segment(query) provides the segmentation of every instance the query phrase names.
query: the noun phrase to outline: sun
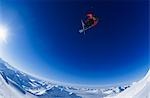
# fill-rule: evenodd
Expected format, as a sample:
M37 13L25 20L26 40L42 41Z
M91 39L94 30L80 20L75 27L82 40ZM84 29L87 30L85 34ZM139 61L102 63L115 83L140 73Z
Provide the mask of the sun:
M8 28L5 26L0 25L0 42L2 42L6 43L7 42L8 32Z

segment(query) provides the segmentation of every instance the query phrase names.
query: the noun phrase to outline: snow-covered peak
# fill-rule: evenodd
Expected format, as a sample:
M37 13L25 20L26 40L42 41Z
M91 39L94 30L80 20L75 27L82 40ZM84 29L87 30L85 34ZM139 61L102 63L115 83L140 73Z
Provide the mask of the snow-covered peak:
M18 90L10 83L9 84L7 78L4 73L1 72L0 75L0 98L37 98L37 97L32 95L29 93L23 93Z
M144 78L137 82L129 88L124 91L121 93L115 96L111 97L106 97L109 98L150 98L150 69L145 76Z
M95 88L81 87L67 86L61 85L48 81L44 81L31 76L14 68L6 62L1 59L0 60L0 72L4 73L6 77L9 81L10 82L22 92L28 92L33 95L39 98L57 98L55 97L64 98L102 98L108 96L116 95L121 92L130 87L129 85L123 86L118 86L106 88ZM4 76L3 78L5 78ZM21 98L23 98L22 96Z
M14 90L18 90L19 92L20 93L22 93L26 95L27 93L28 95L28 92L33 96L35 97L31 97L32 98L36 97L37 98L48 98L46 97L54 98L56 98L52 96L59 96L59 98L83 98L79 96L78 96L74 93L67 91L66 90L61 88L57 85L50 82L44 81L33 77L14 68L6 62L1 59L0 60L0 72L3 77L1 78L5 79L5 83L9 82L7 83L10 83L5 86L9 85L11 90L11 86L14 87ZM16 95L11 95L15 97L13 97L9 96L11 97L5 97L4 98L23 98L25 97L21 97L19 93L19 95L16 96ZM30 98L30 97L27 97L26 98ZM18 93L16 91L17 95ZM0 94L2 93L1 91ZM0 98L2 98L4 97L1 97Z

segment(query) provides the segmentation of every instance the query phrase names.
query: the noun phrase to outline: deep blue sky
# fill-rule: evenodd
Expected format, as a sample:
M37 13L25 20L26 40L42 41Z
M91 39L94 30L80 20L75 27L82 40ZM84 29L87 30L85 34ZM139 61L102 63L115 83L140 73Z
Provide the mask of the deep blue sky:
M14 0L8 1L2 0L1 7L2 12L1 19L3 24L8 24L10 29L10 35L7 44L1 47L2 58L6 59L18 67L32 74L54 80L63 82L79 84L87 84L96 85L111 84L124 83L136 80L141 78L145 74L148 69L149 60L148 57L148 3L140 1L127 1L122 2L116 1L109 1L105 2L95 1L66 1L32 1ZM92 11L97 16L102 19L97 26L87 31L85 36L80 35L78 31L81 27L80 20L85 18L85 16L88 11Z

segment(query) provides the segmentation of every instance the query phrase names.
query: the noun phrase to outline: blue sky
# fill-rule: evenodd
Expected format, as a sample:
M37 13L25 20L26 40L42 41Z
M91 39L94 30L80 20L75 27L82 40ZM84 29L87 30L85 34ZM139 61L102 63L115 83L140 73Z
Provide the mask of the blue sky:
M1 0L0 10L1 8L0 23L2 24L6 24L9 29L8 39L7 43L1 45L0 49L1 57L8 61L15 66L20 69L35 75L46 78L50 80L54 80L62 82L77 84L96 85L104 85L110 84L125 83L133 81L141 78L145 74L148 69L149 65L148 53L148 6L147 2L137 1L128 2L128 1L121 2L117 1L109 1L105 2L99 1L55 1L37 1L9 0ZM85 18L86 13L91 11L101 19L97 26L87 31L85 36L80 35L78 31L81 27L80 20Z

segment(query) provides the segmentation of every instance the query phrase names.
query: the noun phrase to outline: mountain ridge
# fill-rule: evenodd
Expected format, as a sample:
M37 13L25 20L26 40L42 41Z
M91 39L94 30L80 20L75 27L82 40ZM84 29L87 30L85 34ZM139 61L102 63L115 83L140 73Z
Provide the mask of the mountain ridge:
M102 88L93 88L83 87L69 86L65 86L61 84L57 84L52 82L39 79L25 73L16 69L6 62L1 59L0 60L0 68L1 76L2 74L4 79L5 77L5 82L7 82L9 83L6 85L10 85L21 91L24 94L30 94L35 97L40 98L57 98L55 97L64 98L103 98L109 96L114 96L119 94L132 86L132 85L113 86L112 87Z

